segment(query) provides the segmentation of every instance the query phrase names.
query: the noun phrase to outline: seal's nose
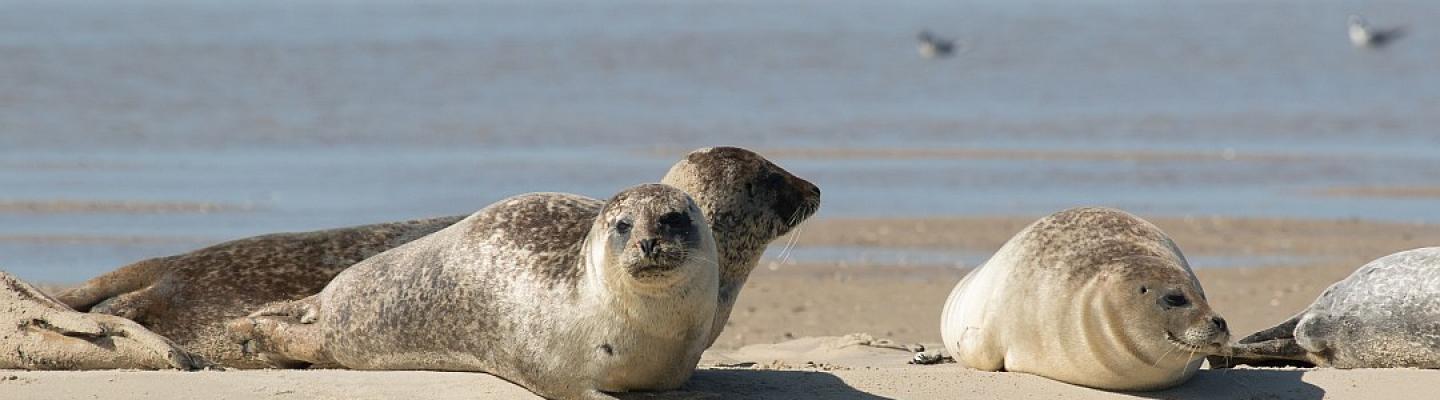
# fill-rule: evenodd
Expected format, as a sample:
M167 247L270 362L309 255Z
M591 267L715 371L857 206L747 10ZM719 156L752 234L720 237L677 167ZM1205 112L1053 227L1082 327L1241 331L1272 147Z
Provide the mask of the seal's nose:
M1223 331L1228 332L1227 323L1222 317L1217 316L1212 318L1212 322L1218 331Z
M654 253L658 239L652 238L646 238L639 241L638 245L643 254L648 258L654 256Z

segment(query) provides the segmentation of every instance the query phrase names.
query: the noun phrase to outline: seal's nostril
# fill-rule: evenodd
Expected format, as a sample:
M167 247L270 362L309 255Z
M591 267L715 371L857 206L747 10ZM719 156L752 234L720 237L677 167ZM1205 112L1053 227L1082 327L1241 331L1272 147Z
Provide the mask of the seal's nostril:
M639 241L638 245L642 252L646 257L650 257L654 255L655 248L657 243L657 239L653 238L647 238Z
M1212 321L1218 330L1224 331L1228 331L1227 325L1226 321L1222 318L1217 316L1212 318Z

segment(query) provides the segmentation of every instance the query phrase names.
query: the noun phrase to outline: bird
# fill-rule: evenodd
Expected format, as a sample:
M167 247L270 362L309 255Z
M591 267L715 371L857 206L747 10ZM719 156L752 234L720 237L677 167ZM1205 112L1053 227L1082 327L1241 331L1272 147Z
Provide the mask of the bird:
M942 58L950 56L954 50L954 40L937 37L927 30L922 30L918 35L919 42L917 49L920 56L927 59Z
M1403 28L1394 28L1380 29L1370 27L1365 19L1358 15L1350 15L1348 23L1348 33L1352 45L1358 48L1379 48L1384 46L1403 35Z

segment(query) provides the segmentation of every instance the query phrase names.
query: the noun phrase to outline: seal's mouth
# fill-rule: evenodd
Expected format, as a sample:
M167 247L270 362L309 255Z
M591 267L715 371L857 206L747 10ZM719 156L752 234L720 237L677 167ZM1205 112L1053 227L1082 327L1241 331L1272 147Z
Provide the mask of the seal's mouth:
M668 275L673 271L679 268L680 264L650 263L645 265L635 266L628 268L629 273L634 277L638 279L660 277Z
M1194 352L1207 353L1214 352L1211 350L1219 349L1222 345L1218 343L1212 343L1196 344L1180 338L1167 330L1165 332L1165 336L1168 342L1180 348Z

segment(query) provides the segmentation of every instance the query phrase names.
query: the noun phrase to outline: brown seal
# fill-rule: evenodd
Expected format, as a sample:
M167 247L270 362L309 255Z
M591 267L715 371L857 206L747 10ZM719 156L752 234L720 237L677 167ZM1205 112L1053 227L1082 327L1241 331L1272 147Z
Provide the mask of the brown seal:
M315 363L357 369L411 369L484 372L494 374L550 399L613 398L603 393L676 389L691 375L712 331L719 281L714 238L702 212L684 191L662 184L647 184L624 190L597 209L593 199L561 193L533 193L502 200L445 229L363 261L342 272L320 293L296 303L304 304L304 325L295 325L311 347L299 360L292 355L267 353L265 357L280 363ZM259 319L240 319L236 331L251 335L276 327Z
M109 315L89 314L74 311L34 287L0 270L0 369L65 370L132 368L147 369L194 369L203 365L173 343L129 320Z
M243 355L226 337L225 322L248 314L268 303L302 298L316 293L341 270L366 258L441 229L464 217L457 216L295 233L278 233L230 241L183 254L140 261L92 279L58 296L59 300L75 310L124 317L135 321L205 359L229 367L264 367L265 363Z

